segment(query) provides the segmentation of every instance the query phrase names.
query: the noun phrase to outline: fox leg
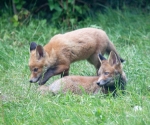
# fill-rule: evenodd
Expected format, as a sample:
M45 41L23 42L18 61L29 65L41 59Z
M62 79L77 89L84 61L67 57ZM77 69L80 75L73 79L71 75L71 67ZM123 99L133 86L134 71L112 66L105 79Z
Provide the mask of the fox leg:
M97 76L98 76L98 72L100 67L100 63L98 61L98 64L94 65L96 69Z
M94 66L96 70L97 75L98 75L98 71L100 67L100 62L98 58L98 54L93 54L95 55L90 56L90 58L88 58L88 62L94 65Z
M69 70L70 69L66 70L62 73L61 74L61 78L65 76L68 76L69 74Z
M62 73L63 75L64 76L69 74L69 71L70 65L59 65L57 66L52 68L46 69L48 70L44 73L43 77L39 80L39 85L41 85L45 84L48 80L50 78L55 75L61 74L62 77ZM63 73L64 72L64 75Z

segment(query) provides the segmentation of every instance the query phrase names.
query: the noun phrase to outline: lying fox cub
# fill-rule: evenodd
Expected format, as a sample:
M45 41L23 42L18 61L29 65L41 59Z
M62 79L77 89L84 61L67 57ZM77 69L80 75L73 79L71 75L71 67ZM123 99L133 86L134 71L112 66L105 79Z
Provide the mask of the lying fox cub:
M51 84L49 86L43 85L38 88L39 91L43 91L41 92L44 93L47 91L49 91L53 93L54 94L56 94L60 92L65 93L68 91L77 94L82 94L82 92L85 92L89 94L92 93L97 93L100 91L103 93L107 94L109 92L116 92L116 90L117 88L123 90L125 89L126 81L126 76L122 68L122 65L120 60L117 55L112 50L107 61L100 53L99 56L100 57L98 57L101 64L101 66L98 72L98 75L100 76L67 76L62 78L55 81Z

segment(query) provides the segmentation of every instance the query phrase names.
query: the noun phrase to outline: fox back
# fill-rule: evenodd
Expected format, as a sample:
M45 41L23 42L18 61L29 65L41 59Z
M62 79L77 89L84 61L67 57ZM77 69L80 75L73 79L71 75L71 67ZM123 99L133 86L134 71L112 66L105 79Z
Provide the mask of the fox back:
M122 65L120 60L114 52L111 52L108 60L107 60L101 55L99 55L99 60L101 64L101 66L98 72L99 74L99 76L89 76L91 77L85 76L67 76L57 80L48 86L40 86L38 90L43 91L49 91L55 94L59 93L57 92L61 92L65 93L69 91L76 94L80 94L84 92L89 93L87 94L94 93L94 94L100 92L107 94L109 92L113 92L115 93L117 89L124 90L126 85L126 76L122 68Z

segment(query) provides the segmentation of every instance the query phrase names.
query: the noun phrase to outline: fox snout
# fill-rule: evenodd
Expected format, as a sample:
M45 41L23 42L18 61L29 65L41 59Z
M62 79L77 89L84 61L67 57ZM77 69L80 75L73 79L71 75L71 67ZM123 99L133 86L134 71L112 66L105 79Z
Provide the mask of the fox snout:
M108 79L104 80L97 81L97 85L101 86L105 86L108 82L109 83L110 80Z
M37 78L33 78L29 80L30 83L34 83L38 81Z
M40 75L36 77L34 77L31 75L29 82L31 83L35 83L36 82L40 79Z
M112 86L116 83L115 82L114 78L110 78L112 77L105 79L100 79L97 81L97 85L102 86Z

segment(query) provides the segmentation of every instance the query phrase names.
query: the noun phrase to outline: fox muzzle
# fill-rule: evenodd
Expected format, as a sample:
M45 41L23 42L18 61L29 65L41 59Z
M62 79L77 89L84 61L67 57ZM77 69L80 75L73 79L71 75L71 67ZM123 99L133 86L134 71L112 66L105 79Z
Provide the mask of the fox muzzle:
M107 80L101 80L97 82L97 85L102 86L103 86L107 85L110 81L110 79L105 79Z
M40 81L38 80L42 77L40 76L38 77L32 78L28 81L31 83L36 83L38 81Z

